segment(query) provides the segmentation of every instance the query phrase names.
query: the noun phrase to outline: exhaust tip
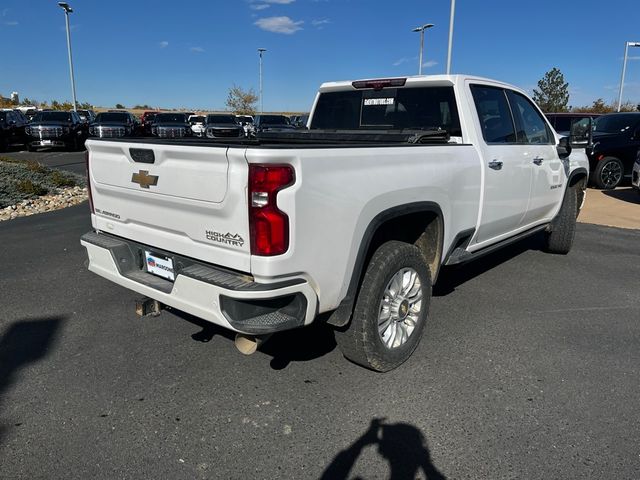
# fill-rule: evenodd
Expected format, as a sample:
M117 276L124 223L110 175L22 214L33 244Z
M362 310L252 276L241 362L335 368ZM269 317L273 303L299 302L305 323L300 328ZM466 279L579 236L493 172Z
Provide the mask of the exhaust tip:
M245 355L251 355L257 351L258 347L261 342L259 337L249 335L237 334L234 341L235 345L239 352Z

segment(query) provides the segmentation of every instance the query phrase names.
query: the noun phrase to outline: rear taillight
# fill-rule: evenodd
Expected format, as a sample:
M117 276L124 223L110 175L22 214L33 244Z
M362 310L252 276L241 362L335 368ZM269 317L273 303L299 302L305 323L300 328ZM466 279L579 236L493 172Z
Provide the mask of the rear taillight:
M253 255L268 256L280 255L286 252L289 246L289 217L277 208L277 195L279 191L293 184L295 180L295 173L293 167L286 165L261 165L249 165L249 212L251 252Z
M91 213L94 214L95 212L94 207L91 190L90 172L89 163L89 152L87 149L85 153L86 179L87 177L87 188L89 204Z

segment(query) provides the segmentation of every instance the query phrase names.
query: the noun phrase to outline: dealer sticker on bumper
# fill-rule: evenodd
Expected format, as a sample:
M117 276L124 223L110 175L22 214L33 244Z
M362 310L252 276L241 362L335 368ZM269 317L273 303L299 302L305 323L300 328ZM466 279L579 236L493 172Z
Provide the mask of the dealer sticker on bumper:
M148 251L145 251L146 266L148 272L172 281L176 280L175 279L173 264L173 260L170 258L159 256Z

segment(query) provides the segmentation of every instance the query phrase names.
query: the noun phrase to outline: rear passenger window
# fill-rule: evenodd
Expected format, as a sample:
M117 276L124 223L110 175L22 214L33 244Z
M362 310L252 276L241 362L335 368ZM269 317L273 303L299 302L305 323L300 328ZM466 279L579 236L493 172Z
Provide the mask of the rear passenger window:
M551 135L542 115L525 96L511 90L507 90L507 94L518 130L517 137L519 143L538 144L550 144Z
M471 89L474 101L479 117L484 139L488 143L516 143L516 135L512 115L504 91L500 88L478 85L472 85Z

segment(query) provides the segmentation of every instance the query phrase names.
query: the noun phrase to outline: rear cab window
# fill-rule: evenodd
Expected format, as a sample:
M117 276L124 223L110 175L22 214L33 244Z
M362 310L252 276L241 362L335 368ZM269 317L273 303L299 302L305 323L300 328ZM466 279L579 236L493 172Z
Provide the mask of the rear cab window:
M507 89L506 92L517 129L517 139L518 143L533 144L549 144L554 143L552 134L543 116L536 108L530 100L521 94Z
M399 88L361 89L350 91L322 92L319 96L309 129L342 130L436 130L440 129L448 131L452 137L461 137L462 135L453 86L411 86Z
M484 140L488 144L511 144L517 142L514 122L505 92L502 88L497 87L473 84L471 89Z
M472 84L470 86L474 102L479 119L484 140L488 144L555 144L555 138L545 118L527 97L515 91L494 86Z

